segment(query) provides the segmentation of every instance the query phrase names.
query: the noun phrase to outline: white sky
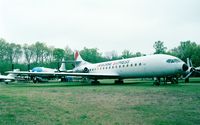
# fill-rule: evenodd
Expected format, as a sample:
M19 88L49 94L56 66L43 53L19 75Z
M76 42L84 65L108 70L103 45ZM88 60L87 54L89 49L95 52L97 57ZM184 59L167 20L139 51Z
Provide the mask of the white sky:
M125 49L135 52L139 51L143 53L150 54L154 52L153 45L155 41L159 40L164 41L165 45L169 49L173 48L179 45L181 41L189 40L194 41L198 44L200 44L200 0L0 0L0 37L5 39L9 42L13 42L22 44L25 43L31 44L37 41L44 42L48 45L63 48L67 46L74 50L76 49L80 50L84 47L92 48L96 47L102 52L106 52L114 50L120 52Z

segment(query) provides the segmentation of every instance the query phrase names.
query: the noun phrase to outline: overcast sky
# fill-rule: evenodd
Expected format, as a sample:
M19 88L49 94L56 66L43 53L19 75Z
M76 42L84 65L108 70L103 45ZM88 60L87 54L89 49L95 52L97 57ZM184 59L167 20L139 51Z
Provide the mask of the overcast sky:
M38 41L45 42L47 45L62 48L68 46L74 50L80 50L84 47L93 48L98 48L102 52L106 52L114 50L120 52L125 49L135 52L139 51L143 53L150 54L154 52L153 45L155 41L159 40L164 41L165 45L169 49L173 48L179 45L181 41L189 40L194 41L198 44L200 44L200 0L0 0L0 37L5 39L9 42L22 43L20 44L26 43L30 44Z

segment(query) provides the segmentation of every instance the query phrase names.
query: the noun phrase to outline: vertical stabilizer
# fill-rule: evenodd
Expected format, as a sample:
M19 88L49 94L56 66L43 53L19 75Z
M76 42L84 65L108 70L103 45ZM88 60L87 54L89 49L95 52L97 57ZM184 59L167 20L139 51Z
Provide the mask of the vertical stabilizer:
M59 69L59 71L64 72L62 71L66 71L66 66L64 58L63 57L61 65Z
M11 77L13 77L13 79L18 75L16 74L10 73L6 76ZM14 69L13 72L19 72L21 70L17 69Z
M80 57L79 51L75 51L74 56L75 61L81 62L84 61L81 56Z
M77 51L75 51L74 55L75 63L75 67L86 64L90 63L82 59L82 57L81 57L79 52Z

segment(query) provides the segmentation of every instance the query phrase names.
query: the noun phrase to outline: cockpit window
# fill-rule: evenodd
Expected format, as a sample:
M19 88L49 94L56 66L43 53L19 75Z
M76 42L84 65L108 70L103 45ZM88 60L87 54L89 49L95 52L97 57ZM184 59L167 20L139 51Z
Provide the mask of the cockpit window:
M167 59L167 61L165 62L170 63L177 63L182 62L178 59Z
M167 59L166 63L167 61L167 63L171 63L171 59Z
M178 59L174 59L174 62L177 63L182 62Z

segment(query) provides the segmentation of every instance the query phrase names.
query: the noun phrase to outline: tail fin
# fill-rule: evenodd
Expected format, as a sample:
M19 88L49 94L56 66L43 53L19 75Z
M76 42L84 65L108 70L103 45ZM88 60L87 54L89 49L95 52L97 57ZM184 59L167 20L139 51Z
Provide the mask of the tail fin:
M80 62L84 61L80 55L78 51L75 51L74 56L75 61Z
M15 78L17 75L18 74L9 73L7 76ZM19 72L21 70L17 69L14 69L13 72Z
M79 66L80 65L88 64L90 62L88 62L84 60L83 60L78 51L75 51L74 55L75 63L75 67Z
M59 69L59 71L64 72L62 71L66 71L66 67L64 58L63 57L61 65Z

